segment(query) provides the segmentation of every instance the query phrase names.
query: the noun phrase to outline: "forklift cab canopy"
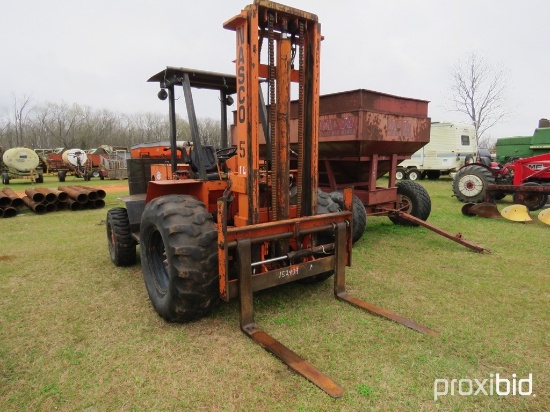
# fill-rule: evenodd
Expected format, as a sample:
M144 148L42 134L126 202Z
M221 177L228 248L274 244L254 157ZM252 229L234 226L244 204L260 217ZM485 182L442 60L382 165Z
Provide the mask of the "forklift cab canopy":
M193 88L217 90L223 91L225 95L236 94L236 77L235 75L198 70L180 67L174 67L168 66L166 69L154 75L147 82L159 82L161 88L177 85L182 86L184 75L188 74L190 82L190 86Z

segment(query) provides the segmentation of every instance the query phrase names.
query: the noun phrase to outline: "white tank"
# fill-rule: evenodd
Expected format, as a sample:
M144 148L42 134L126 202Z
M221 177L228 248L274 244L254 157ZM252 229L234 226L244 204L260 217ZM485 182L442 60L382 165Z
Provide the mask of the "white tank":
M3 161L5 165L18 171L28 173L32 169L38 168L39 162L39 158L37 154L33 150L26 148L21 147L19 148L12 148L5 151L3 155Z
M83 150L79 149L72 149L65 151L62 155L62 160L66 165L73 166L77 167L82 166L86 163L87 159L87 155Z

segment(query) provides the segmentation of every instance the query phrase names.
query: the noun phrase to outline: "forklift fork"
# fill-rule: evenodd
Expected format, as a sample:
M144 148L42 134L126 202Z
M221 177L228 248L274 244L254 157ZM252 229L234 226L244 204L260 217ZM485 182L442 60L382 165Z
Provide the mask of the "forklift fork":
M333 398L338 398L343 395L344 389L334 381L297 354L257 326L254 320L253 299L253 284L251 247L252 243L250 238L237 240L237 246L239 281L238 289L240 300L240 324L241 330L259 345L277 357L293 370L317 386ZM335 252L333 257L334 279L334 293L335 297L372 314L389 319L422 333L430 335L438 335L438 332L403 317L389 310L383 309L347 294L345 287L346 239L347 222L338 222L336 226Z

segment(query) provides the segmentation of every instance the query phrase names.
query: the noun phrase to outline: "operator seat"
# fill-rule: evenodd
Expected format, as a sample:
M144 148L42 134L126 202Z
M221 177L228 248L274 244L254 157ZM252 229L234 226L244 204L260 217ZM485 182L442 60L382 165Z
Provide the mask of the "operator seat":
M218 161L214 147L210 145L203 145L202 148L204 156L206 173L218 173L217 165ZM193 172L198 172L198 165L200 161L198 152L194 147L190 156L191 160L190 165ZM209 180L213 180L213 178L211 179L209 175Z

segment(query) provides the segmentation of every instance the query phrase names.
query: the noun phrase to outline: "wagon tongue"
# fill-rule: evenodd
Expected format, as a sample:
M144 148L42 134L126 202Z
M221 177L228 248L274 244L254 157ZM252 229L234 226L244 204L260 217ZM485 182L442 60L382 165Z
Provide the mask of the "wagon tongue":
M473 216L477 216L489 218L500 218L501 216L495 204L488 202L477 203L479 204L468 203L462 207L462 212L464 215Z

